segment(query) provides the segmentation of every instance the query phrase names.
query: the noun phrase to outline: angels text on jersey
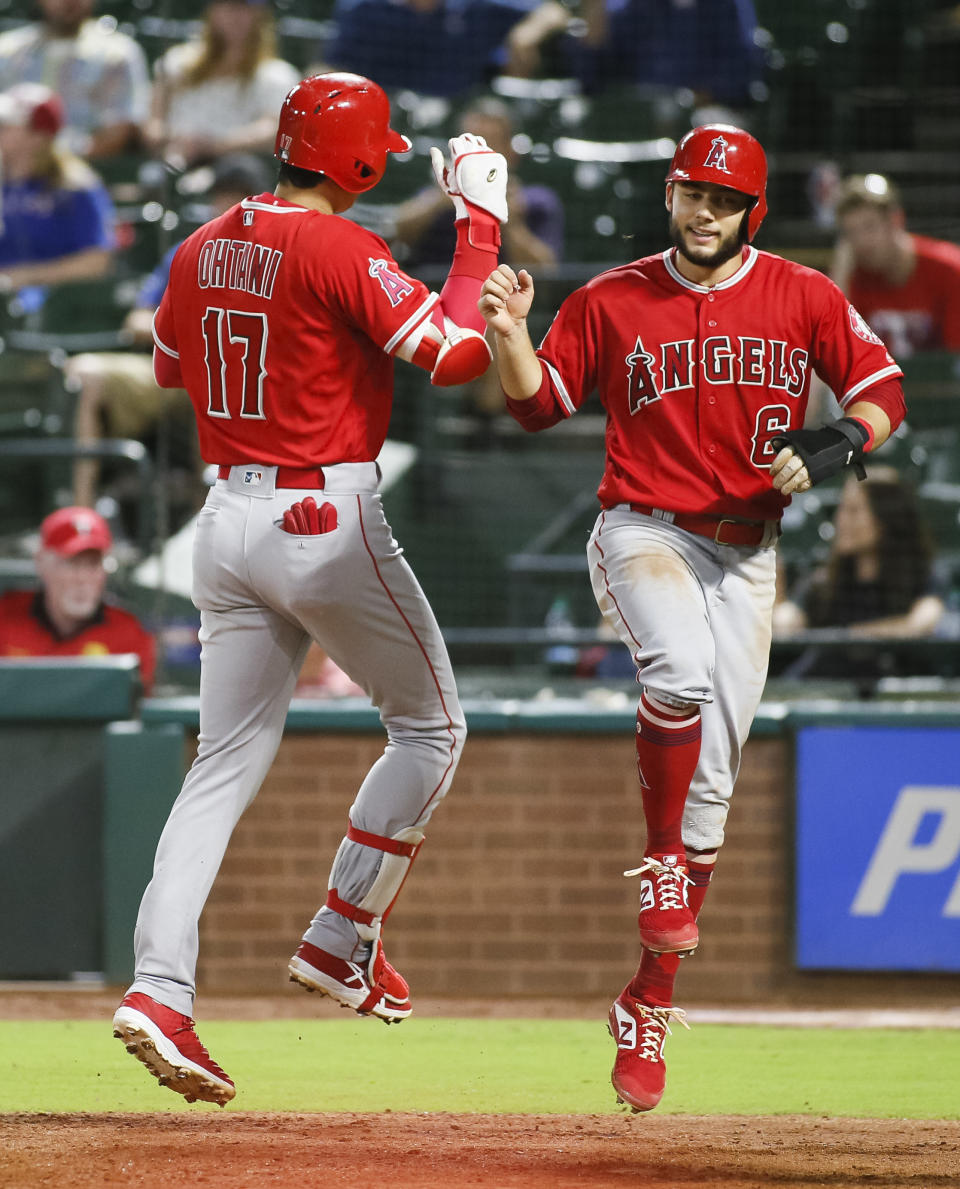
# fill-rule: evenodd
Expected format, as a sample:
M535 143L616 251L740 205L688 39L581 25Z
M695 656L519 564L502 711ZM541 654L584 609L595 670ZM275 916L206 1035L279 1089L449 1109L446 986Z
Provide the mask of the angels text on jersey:
M794 399L802 396L806 386L809 352L802 347L790 347L786 341L747 336L714 335L704 339L698 355L696 339L690 339L658 344L648 351L638 333L633 351L626 356L628 409L631 415L666 395L698 387L697 379L712 386L751 386L783 391Z

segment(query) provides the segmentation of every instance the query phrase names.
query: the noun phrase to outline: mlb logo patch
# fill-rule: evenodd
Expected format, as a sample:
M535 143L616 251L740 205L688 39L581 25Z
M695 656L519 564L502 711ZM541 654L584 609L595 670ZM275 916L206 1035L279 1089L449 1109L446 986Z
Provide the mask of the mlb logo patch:
M244 486L260 486L263 480L263 471L259 470L248 470L244 472L242 481Z

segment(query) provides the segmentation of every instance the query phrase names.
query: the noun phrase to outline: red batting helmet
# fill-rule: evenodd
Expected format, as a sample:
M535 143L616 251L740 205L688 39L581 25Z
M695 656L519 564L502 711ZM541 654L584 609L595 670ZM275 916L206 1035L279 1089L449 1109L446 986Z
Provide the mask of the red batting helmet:
M358 194L373 188L383 176L388 152L400 153L411 149L411 141L389 127L389 101L384 91L375 83L365 77L349 73L326 73L302 80L287 95L281 108L274 154L280 161L302 169L323 174L350 193Z
M731 188L751 196L755 200L748 216L748 241L752 240L767 212L766 194L767 166L764 150L754 137L742 129L727 124L705 124L690 131L679 141L667 177L666 182L685 181L706 182Z

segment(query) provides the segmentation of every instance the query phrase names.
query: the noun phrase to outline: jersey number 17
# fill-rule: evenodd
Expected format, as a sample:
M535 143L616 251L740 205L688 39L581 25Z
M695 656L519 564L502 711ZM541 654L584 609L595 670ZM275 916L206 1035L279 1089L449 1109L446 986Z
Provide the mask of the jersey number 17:
M237 409L241 418L265 420L263 386L267 372L266 361L268 326L266 314L208 307L202 318L202 332L205 346L204 355L208 388L208 416L220 418L232 418L231 407Z

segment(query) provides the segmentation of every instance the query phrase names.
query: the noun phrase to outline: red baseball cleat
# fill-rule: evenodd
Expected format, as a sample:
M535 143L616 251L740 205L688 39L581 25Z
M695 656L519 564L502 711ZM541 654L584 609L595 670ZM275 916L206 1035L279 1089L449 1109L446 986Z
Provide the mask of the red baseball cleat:
M642 876L640 887L640 907L638 921L641 945L655 954L674 953L683 956L691 955L697 948L699 936L695 918L688 905L687 886L691 881L688 876L685 855L647 855L639 868L623 872L627 876Z
M684 1010L672 1007L650 1007L635 998L625 989L612 1005L609 1015L609 1029L618 1047L611 1078L619 1102L627 1104L636 1112L651 1110L658 1104L664 1094L666 1070L663 1053L666 1036L672 1033L669 1024L672 1017L687 1028Z
M162 1085L184 1096L188 1102L207 1101L223 1106L235 1096L235 1084L213 1060L196 1035L192 1019L161 1004L143 993L130 993L124 998L113 1019L114 1036L122 1040L127 1050L141 1061Z
M307 942L302 942L288 966L291 980L311 991L318 991L362 1015L374 1014L389 1024L407 1018L412 1012L407 983L385 958L381 942L377 940L366 968L356 963L339 958Z

